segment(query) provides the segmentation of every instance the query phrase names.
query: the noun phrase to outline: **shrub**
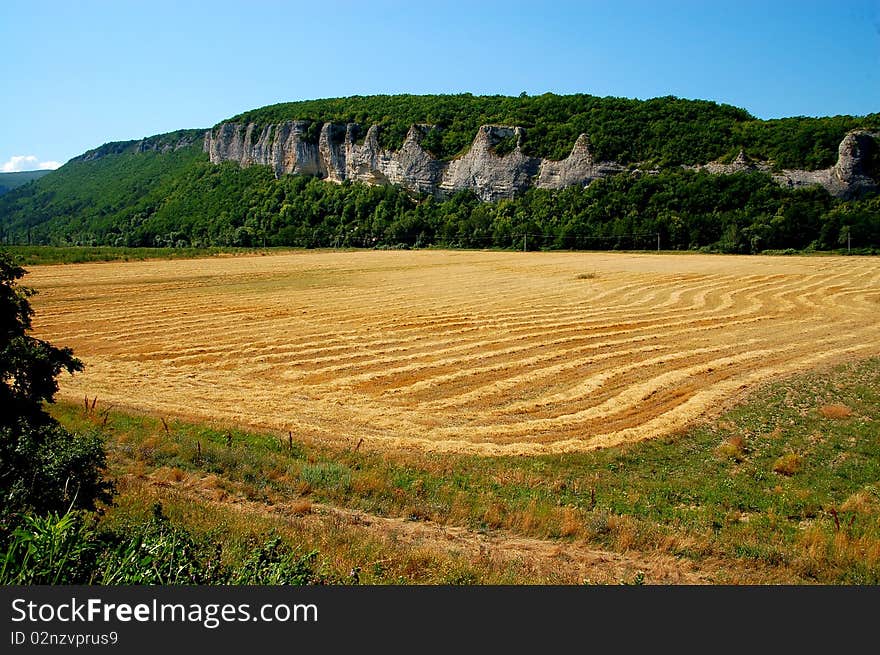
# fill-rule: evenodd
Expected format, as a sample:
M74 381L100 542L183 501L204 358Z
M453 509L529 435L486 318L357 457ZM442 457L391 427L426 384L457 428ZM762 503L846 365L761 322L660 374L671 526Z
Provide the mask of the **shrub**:
M745 454L745 440L740 436L734 436L723 441L720 445L716 447L716 454L720 457L726 459L731 459L737 462L743 461Z
M802 463L802 458L798 455L794 453L789 453L779 457L774 463L773 468L774 472L787 476L793 475L800 470Z
M30 336L32 310L28 299L36 292L17 283L26 272L5 253L0 253L0 406L3 410L0 414L0 539L7 537L16 525L19 515L27 513L62 513L72 508L93 509L98 501L109 501L112 487L101 475L105 465L103 445L98 435L72 435L65 430L44 410L44 403L52 403L58 388L56 377L63 371L76 372L84 367L68 348L59 348Z

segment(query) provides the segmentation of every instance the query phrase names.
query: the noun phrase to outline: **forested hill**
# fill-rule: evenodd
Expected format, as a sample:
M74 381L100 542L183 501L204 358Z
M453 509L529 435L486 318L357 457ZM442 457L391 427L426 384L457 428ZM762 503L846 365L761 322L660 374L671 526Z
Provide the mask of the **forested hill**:
M51 170L34 170L32 171L8 172L0 173L0 195L4 194L13 189L23 185L33 180L35 180L49 173Z
M834 165L842 136L852 129L880 129L880 112L865 116L799 117L760 121L743 109L710 101L682 99L670 96L644 100L595 96L584 94L560 95L546 93L540 96L408 95L357 96L276 104L236 115L221 123L251 123L262 126L293 120L311 120L315 139L322 123L355 123L365 128L378 125L380 146L394 151L401 146L408 130L413 124L430 124L441 128L428 134L420 144L435 157L449 159L468 149L480 124L520 126L526 130L522 148L525 155L560 160L568 156L578 135L587 133L596 159L660 167L706 163L717 159L732 160L742 149L748 158L772 162L775 168L814 170Z
M111 155L130 154L138 154L148 152L156 152L166 154L184 148L192 146L202 146L204 130L198 129L181 129L173 132L146 137L142 139L107 143L86 152L72 159L71 162L92 161Z
M778 167L817 168L834 164L841 139L850 129L880 127L880 115L757 120L741 109L712 102L662 98L645 101L588 96L482 97L466 95L446 96L372 96L288 103L247 112L223 122L271 124L295 119L313 121L315 139L323 121L377 126L388 148L399 147L406 130L414 123L437 124L422 143L447 159L468 147L481 123L520 125L526 129L523 147L548 158L564 158L580 132L589 134L595 158L631 162L630 169L583 186L560 189L532 188L515 197L486 203L465 190L438 197L420 195L393 185L370 186L357 182L334 183L300 175L276 175L268 166L241 167L232 160L213 165L203 150L204 130L185 130L134 141L104 144L76 158L46 176L0 197L0 243L154 246L268 245L308 247L508 247L602 249L656 247L658 240L663 249L704 249L745 253L788 248L834 249L849 243L855 249L880 248L880 197L874 191L857 198L833 198L821 185L787 189L762 170L723 174L681 168L683 164L733 158L743 148L751 158L771 161ZM864 161L868 175L878 180L880 150L875 144ZM635 173L636 163L649 161L659 169L656 174Z

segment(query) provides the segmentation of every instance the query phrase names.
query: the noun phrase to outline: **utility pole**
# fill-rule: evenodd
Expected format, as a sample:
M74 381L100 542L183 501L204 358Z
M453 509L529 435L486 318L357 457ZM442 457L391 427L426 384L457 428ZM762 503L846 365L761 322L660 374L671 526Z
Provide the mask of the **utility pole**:
M527 233L524 233L523 242L523 251L526 252L527 250Z
M657 233L657 250L659 253L660 249L660 233Z

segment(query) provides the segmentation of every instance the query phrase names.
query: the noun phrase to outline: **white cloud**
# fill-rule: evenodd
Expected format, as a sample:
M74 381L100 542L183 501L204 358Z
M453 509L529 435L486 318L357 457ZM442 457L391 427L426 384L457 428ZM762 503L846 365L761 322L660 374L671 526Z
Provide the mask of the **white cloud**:
M2 165L2 172L15 172L25 170L32 170L31 166L38 161L37 157L32 155L28 155L24 156L12 156L9 161Z
M17 155L11 157L8 161L0 165L0 171L5 172L13 172L48 169L53 170L61 166L59 162L50 160L42 162L34 155Z

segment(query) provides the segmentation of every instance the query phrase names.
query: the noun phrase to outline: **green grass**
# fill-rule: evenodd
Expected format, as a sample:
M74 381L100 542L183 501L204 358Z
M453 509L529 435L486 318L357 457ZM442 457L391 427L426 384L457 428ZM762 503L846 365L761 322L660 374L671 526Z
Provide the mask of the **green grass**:
M139 261L155 259L188 259L228 254L260 254L290 250L290 248L273 248L263 249L236 247L186 248L158 248L98 246L94 247L80 246L37 246L3 245L0 249L8 252L19 261L20 265L25 266L52 264L70 264L92 262L131 261Z
M294 442L292 450L284 437L170 420L167 435L159 419L110 412L106 424L108 447L118 470L153 470L160 467L216 474L236 493L261 503L300 497L382 515L431 520L478 530L503 529L526 536L584 541L611 550L671 553L711 570L717 582L879 584L880 578L880 358L772 384L716 421L676 436L588 453L515 458L366 452ZM57 405L52 412L70 429L89 429L99 419L75 405ZM819 410L828 405L845 405L850 415L828 418Z

